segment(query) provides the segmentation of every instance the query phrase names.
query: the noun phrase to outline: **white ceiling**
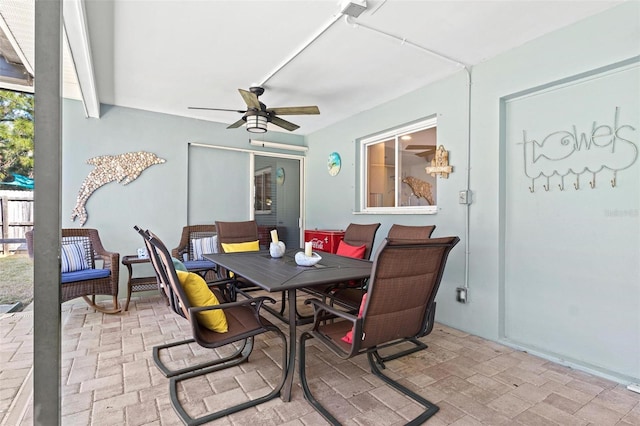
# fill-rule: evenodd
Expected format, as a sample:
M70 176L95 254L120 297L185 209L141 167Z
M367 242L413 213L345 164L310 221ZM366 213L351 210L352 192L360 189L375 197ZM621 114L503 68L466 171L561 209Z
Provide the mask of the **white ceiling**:
M367 0L367 10L349 23L339 12L340 4L337 0L292 1L136 0L84 0L98 100L102 103L111 104L231 124L241 118L239 113L189 110L188 106L245 109L245 105L237 90L265 82L265 93L260 99L269 107L318 105L321 115L282 117L301 126L295 133L307 134L407 93L463 69L463 65L472 66L538 37L619 4L624 1L564 0L542 1L445 1ZM326 31L271 78L270 74L326 27ZM455 61L441 58L428 52L435 51Z

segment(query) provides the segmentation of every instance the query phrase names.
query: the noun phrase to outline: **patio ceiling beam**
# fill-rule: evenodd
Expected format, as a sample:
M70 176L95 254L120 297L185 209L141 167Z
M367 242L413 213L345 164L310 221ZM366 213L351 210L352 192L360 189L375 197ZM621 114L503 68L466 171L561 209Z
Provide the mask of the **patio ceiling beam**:
M64 27L67 38L72 59L80 88L81 95L85 111L86 117L96 118L100 118L100 104L98 96L91 52L91 48L85 10L84 0L67 0L63 2L63 13Z

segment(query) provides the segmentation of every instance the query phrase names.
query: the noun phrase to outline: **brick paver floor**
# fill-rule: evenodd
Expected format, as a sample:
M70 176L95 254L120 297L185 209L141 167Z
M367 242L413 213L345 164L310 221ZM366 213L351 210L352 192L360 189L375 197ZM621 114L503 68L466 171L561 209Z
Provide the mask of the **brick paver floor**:
M387 363L386 372L438 405L440 410L427 425L640 425L640 395L630 391L623 385L578 371L436 323L432 333L421 340L430 345L428 349ZM170 404L168 381L157 369L152 358L152 346L189 336L188 322L171 312L160 296L133 297L128 312L112 315L100 314L77 300L63 304L62 345L62 425L178 425L182 424ZM344 362L312 343L308 351L308 377L314 394L346 425L400 425L415 416L419 406L391 389L369 372L365 355ZM179 390L179 396L193 415L260 394L278 378L280 340L267 333L256 339L254 350L248 363L187 381ZM0 425L33 425L31 396L33 344L32 339L33 316L31 312L0 315ZM211 424L226 425L322 425L327 424L304 399L296 376L291 403L277 399L221 419ZM194 346L175 350L169 356L175 366L212 355L212 351Z

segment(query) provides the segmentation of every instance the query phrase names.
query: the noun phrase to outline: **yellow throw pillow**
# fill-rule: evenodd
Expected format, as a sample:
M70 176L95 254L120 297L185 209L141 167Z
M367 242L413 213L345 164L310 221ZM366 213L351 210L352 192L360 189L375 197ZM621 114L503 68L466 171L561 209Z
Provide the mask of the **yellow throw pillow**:
M207 285L204 279L199 274L177 270L176 272L180 282L187 296L190 305L194 307L209 306L219 305L220 304L216 297ZM199 312L197 315L198 322L203 326L215 332L224 333L228 331L228 325L224 311L220 309L203 312Z
M254 240L256 241L237 243L220 243L225 253L245 252L252 251L259 251L260 249L259 244L259 240Z

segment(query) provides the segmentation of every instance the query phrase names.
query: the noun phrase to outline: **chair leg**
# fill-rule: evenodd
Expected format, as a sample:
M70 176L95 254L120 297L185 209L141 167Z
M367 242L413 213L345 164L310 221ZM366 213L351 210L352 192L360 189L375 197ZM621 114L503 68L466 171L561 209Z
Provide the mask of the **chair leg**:
M390 346L404 342L414 343L415 347L393 354L382 357L376 349L373 354L380 369L384 369L385 367L384 363L386 362L427 348L428 346L415 337L404 339L397 342L393 342L386 345L378 346L378 349ZM428 314L428 321L427 326L420 336L425 336L431 333L435 320L436 303L434 301L433 304L430 308Z
M341 424L338 420L329 413L312 394L308 385L306 376L305 349L307 339L312 339L313 337L309 332L305 332L300 336L299 347L299 369L300 381L304 397L324 419L328 421L331 425L340 426Z
M385 375L379 369L376 360L372 352L368 352L367 355L372 373L397 390L415 401L427 409L420 415L406 424L412 426L418 425L423 423L439 411L439 407ZM304 397L324 419L334 426L338 426L342 424L317 401L311 393L306 377L305 348L307 340L314 337L309 333L305 331L300 337L299 363L300 373L300 381Z
M170 397L172 405L174 409L184 423L189 426L203 424L217 419L257 405L280 396L281 390L285 382L288 362L287 357L287 341L285 336L279 328L274 326L267 329L274 332L282 339L282 375L280 383L270 392L265 395L213 413L208 414L198 418L192 418L181 405L178 396L178 383L184 380L199 376L220 370L235 364L213 366L197 370L170 378Z
M428 348L427 345L416 338L408 338L400 341L377 347L379 348L372 352L376 360L377 365L382 369L386 368L384 363L388 361L396 359ZM385 356L379 355L378 349L395 345L403 342L407 342L411 343L416 346L396 353Z
M118 301L117 296L113 296L113 303L114 307L112 309L108 309L96 304L95 299L95 295L92 295L90 300L88 296L81 296L89 306L102 313L111 314L120 313L122 310L119 305Z
M153 348L153 359L156 365L165 377L169 378L188 373L205 368L217 366L221 369L240 364L247 360L253 348L253 337L248 337L243 343L234 353L226 357L203 362L180 369L172 370L160 359L160 351L174 347L195 342L193 338L188 339L155 346Z
M378 367L378 365L372 352L368 352L367 355L369 363L372 373L397 390L415 401L427 409L424 412L406 424L412 426L422 424L439 411L439 407L421 396L402 385L398 382L383 374Z

